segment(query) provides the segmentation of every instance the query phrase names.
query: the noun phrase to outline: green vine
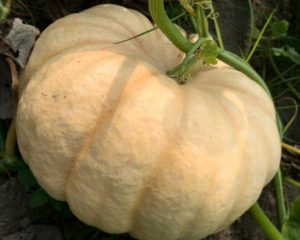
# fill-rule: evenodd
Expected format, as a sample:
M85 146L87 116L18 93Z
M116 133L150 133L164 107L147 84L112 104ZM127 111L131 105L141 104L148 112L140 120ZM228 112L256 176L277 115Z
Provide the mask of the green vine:
M165 11L164 7L164 3L163 1L150 0L148 3L150 13L154 21L161 30L174 44L177 47L182 51L186 53L193 47L193 45L188 39L184 37L180 31L175 27Z
M257 223L261 228L269 240L284 240L283 236L281 234L268 218L260 207L256 202L250 209L249 212L254 219L255 219Z

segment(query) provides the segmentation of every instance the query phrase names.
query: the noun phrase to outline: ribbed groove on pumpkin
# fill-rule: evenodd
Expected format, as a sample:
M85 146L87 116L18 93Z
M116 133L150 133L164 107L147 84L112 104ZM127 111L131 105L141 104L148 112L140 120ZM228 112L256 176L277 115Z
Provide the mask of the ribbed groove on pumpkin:
M103 16L105 21L110 20L111 20L117 23L125 29L126 29L129 34L123 38L121 38L117 41L115 42L122 41L123 41L136 36L137 35L142 33L144 32L137 32L131 31L131 28L127 26L129 25L124 23L124 19L120 19L111 18L111 14L106 14L106 12L104 12ZM133 42L137 43L139 49L141 50L150 58L157 68L160 68L160 64L157 64L157 62L153 57L141 43L141 39L146 37L144 36L140 36L122 43L114 43L120 45ZM150 30L154 27L152 23L147 19L144 20L146 21L140 21L138 18L142 16L141 14L135 11L126 9L130 15L137 19L137 22L141 25L143 22L143 29L147 29L144 31ZM154 47L153 41L146 41L145 45L153 45ZM92 12L86 12L86 14L97 16L97 15ZM154 33L157 35L158 31L154 29ZM119 11L119 8L115 8L116 12ZM101 19L98 15L98 22ZM116 33L120 33L117 30ZM139 53L141 52L136 51Z
M235 127L235 131L234 131L236 142L238 148L241 149L238 154L239 155L239 159L243 159L244 154L245 143L244 139L241 139L241 132L237 122L236 121L235 117L233 117L229 110L227 105L229 101L226 98L226 105L223 101L225 97L220 94L220 99L216 98L219 104L219 105L228 118L227 119L231 121L233 126ZM240 201L240 189L245 189L240 187L241 183L247 182L245 179L246 175L240 170L246 169L241 166L245 164L241 161L239 161L239 172L237 176L236 176L239 180L240 181L232 182L228 185L234 186L231 189L232 194L231 195L229 205L233 206L237 205L235 204ZM229 211L225 214L223 214L223 218L218 218L219 222L218 225L221 226L217 229L215 229L215 231L219 231L223 229L222 222L229 222L233 221L231 216L236 214L231 207ZM242 104L244 108L244 109L239 109L234 102L230 101L230 105L231 104L236 108L238 108L241 112L241 116L243 116L244 120L242 121L249 124L248 113L246 109L244 104ZM239 90L233 89L228 90L233 92L240 97L239 95L244 95L244 96L241 97L245 97L246 96ZM239 143L243 143L242 147ZM243 115L243 110L244 110L244 114Z
M98 134L101 130L103 131L112 118L121 101L124 96L128 82L130 79L129 77L126 79L127 76L123 76L121 79L125 80L127 81L122 81L120 80L117 82L115 81L114 83L117 88L117 93L113 96L112 97L110 92L114 92L116 88L111 88L109 92L107 93L107 97L108 97L103 105L104 106L110 106L109 108L105 108L101 110L101 112L98 117L96 122L91 131L89 135L84 138L82 145L83 146L79 151L74 157L74 165L72 169L71 168L68 175L66 178L66 182L65 189L69 178L72 173L73 169L78 162L84 159L84 158L88 152L92 142L96 134Z
M140 210L144 204L143 200L147 200L147 196L149 192L153 190L153 183L154 179L158 178L161 173L165 167L172 167L172 159L168 158L170 152L170 148L174 147L178 141L179 137L178 136L178 131L174 131L174 132L169 134L168 139L168 145L164 151L160 154L160 158L157 159L154 167L145 180L145 186L137 197L138 201L137 200L138 205L132 211L132 219L135 220L132 224L131 230L130 232L134 235L136 235L136 229L138 229L137 225L141 222L138 217ZM184 112L186 105L186 98L183 93L179 87L175 99L180 101L176 102L181 104L180 109L177 103L176 106L178 108L176 116L169 116L169 118L173 120L178 118L178 121L173 123L173 129L179 129L183 118L185 117ZM145 229L142 229L142 232L145 232ZM173 81L172 79L168 79L169 81ZM167 161L170 164L166 164Z

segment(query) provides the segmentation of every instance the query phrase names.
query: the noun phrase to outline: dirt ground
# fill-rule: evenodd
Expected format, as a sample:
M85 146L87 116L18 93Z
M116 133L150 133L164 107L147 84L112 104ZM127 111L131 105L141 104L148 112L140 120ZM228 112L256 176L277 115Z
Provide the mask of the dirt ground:
M30 193L24 186L20 184L16 178L0 178L0 240L63 240L66 229L51 220L50 223L44 220L34 220L40 211L49 211L48 207L34 209L30 209L27 204ZM205 240L264 240L266 239L260 229L248 213L246 213L232 225L220 233L205 238ZM268 186L264 191L260 199L260 204L267 214L276 223L275 208L275 201L271 186ZM285 190L287 197L292 200L299 196L300 192L295 190L295 188L287 188ZM68 228L78 227L79 223L76 223L76 220L72 219L65 222ZM97 240L111 239L104 232ZM118 237L123 240L132 239L128 236L124 235L124 237ZM81 239L85 240L89 239Z

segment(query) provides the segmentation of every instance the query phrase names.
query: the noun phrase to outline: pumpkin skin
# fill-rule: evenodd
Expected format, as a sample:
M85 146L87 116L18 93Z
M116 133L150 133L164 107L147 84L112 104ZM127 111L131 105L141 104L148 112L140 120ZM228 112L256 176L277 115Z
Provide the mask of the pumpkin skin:
M21 95L18 106L16 122L18 144L22 155L40 184L51 196L58 200L67 201L72 211L81 221L111 233L129 232L132 236L141 240L188 240L199 239L223 229L245 212L258 198L264 186L271 180L278 168L281 153L280 140L275 121L275 110L271 100L260 86L243 74L221 63L215 66L200 66L186 85L179 85L172 79L166 76L165 71L179 63L183 54L173 46L159 30L120 44L113 43L129 38L153 27L149 21L138 12L114 5L107 4L97 6L77 14L73 14L56 21L43 32L36 43L20 82Z

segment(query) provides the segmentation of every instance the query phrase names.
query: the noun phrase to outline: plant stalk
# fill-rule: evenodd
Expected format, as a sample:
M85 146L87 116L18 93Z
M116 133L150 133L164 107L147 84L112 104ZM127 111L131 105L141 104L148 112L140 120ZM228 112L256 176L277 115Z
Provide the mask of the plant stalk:
M299 189L300 189L300 182L297 181L289 177L285 177L284 180L284 181L290 185Z
M264 233L269 240L284 240L283 236L281 234L278 230L272 223L260 207L258 203L256 203L250 208L249 212L251 215L256 221L261 228Z
M219 24L217 20L217 16L213 7L212 5L213 15L213 19L215 30L217 36L219 47L222 49L224 49L224 45L220 29Z
M286 143L282 143L282 147L288 151L298 155L300 155L300 149L290 145Z
M164 8L164 4L163 0L149 0L148 3L149 10L153 20L155 23L161 30L171 41L174 45L182 51L186 53L187 52L193 47L193 45L188 39L184 37L180 31L175 27L170 19L166 13Z
M258 45L264 33L272 18L276 10L276 8L275 8L270 15L267 20L259 34L259 35L255 42L253 47L252 48L246 59L246 62L249 62L252 56L257 48Z
M280 228L282 227L287 217L287 213L285 205L284 193L283 190L282 177L281 170L279 169L276 174L273 180L274 188L275 188L276 204L277 211L278 217L277 215L278 223Z
M207 21L204 9L198 4L197 4L195 8L196 8L196 16L197 22L199 26L200 31L200 35L199 38L205 38L209 37L208 25L208 21Z

